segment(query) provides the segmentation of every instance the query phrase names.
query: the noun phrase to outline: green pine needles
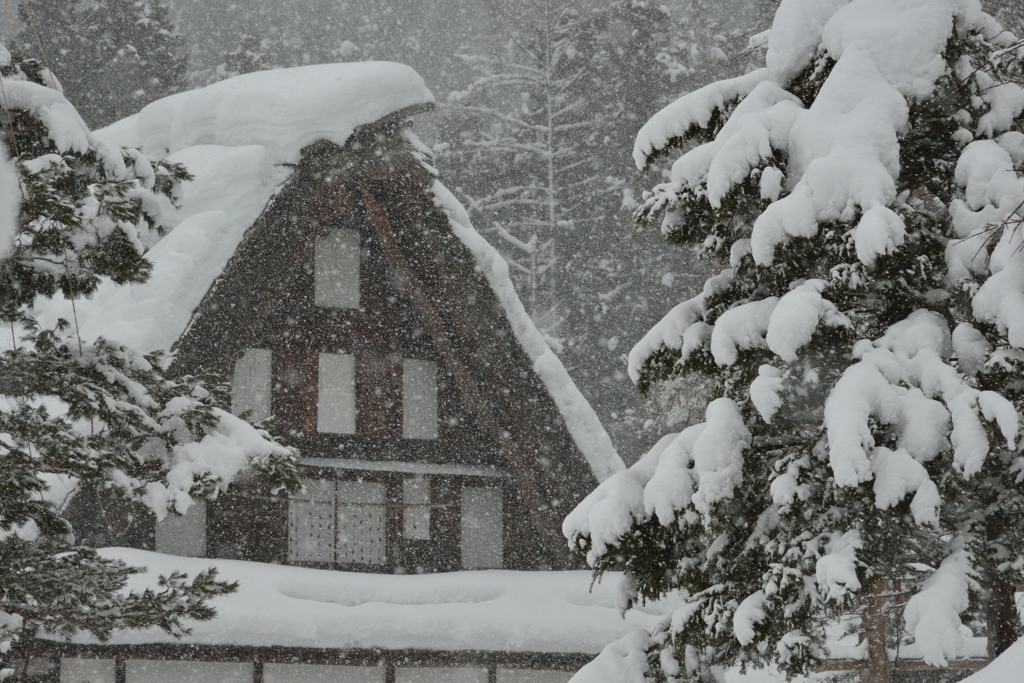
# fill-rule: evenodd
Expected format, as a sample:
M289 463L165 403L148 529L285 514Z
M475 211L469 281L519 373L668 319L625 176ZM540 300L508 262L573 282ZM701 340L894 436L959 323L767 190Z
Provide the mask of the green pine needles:
M766 67L695 90L655 115L639 133L634 158L643 167L656 155L681 149L667 180L649 191L636 217L644 224L659 221L668 240L692 246L723 266L696 297L678 304L630 353L629 373L641 389L690 373L704 373L717 387L703 422L667 437L630 469L602 484L566 521L567 536L598 572L625 569L623 605L670 597L671 613L649 635L614 643L581 680L699 681L721 668L771 665L790 675L808 672L846 645L856 645L861 599L879 589L886 595L893 645L913 646L926 662L940 666L968 653L961 626L971 622L997 654L1020 635L1006 598L1024 579L1020 413L1024 400L1019 379L1024 348L1024 233L1020 230L1024 207L1024 44L968 0L783 0L767 38Z
M0 353L0 665L0 679L15 673L14 662L26 663L32 637L41 632L67 637L82 629L103 640L115 630L157 626L172 634L188 633L188 621L213 618L210 599L234 590L234 584L218 581L214 569L190 578L178 573L160 578L157 589L127 593L126 579L140 570L76 544L74 530L62 514L68 491L85 484L156 517L184 512L191 501L217 497L243 470L255 470L277 488L297 489L294 452L225 411L229 392L215 377L168 376L166 356L145 355L109 339L83 339L75 322L62 320L53 328L40 327L35 314L57 295L72 300L90 294L104 280L123 283L144 282L152 267L144 254L163 234L162 207L174 202L179 185L190 176L182 166L151 160L137 150L113 148L96 140L38 61L15 58L0 48L3 142L13 159L6 195L19 202L14 234L0 237L0 320L9 333ZM239 446L233 459L223 453L224 438Z

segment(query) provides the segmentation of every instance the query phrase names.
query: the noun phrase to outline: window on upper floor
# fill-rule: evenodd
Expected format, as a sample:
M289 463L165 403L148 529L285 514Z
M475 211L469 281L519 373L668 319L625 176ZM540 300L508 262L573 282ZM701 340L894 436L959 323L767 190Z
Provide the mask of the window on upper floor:
M438 435L438 384L437 379L438 371L437 362L413 359L404 359L402 374L402 425L403 437L413 439L435 439Z
M272 414L272 351L265 349L247 348L235 364L232 382L232 413L236 415L247 413L250 421L258 422L270 418Z
M478 569L499 568L503 566L504 554L503 489L498 487L463 485L461 495L461 556L462 566L467 569Z
M316 241L314 251L314 303L318 306L330 308L358 308L360 299L360 237L357 230L342 228L333 231L325 237Z
M317 430L322 433L343 434L354 434L356 430L356 402L355 359L352 355L320 353L319 361L317 411Z

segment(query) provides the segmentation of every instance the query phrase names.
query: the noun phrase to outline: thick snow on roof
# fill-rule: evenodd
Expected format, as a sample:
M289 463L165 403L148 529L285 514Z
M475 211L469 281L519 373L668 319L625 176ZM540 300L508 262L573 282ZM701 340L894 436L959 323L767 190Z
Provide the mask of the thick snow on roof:
M359 62L340 64L317 65L252 73L225 80L200 89L170 96L148 105L139 113L109 127L105 133L121 144L140 148L148 154L160 157L195 145L212 144L231 146L258 145L266 148L273 162L296 162L303 147L320 140L329 140L342 146L355 129L405 109L432 104L435 100L419 75L411 67L391 62Z
M385 62L319 66L250 74L154 102L138 114L99 132L96 137L113 144L134 145L157 157L170 148L169 160L183 163L196 178L183 186L180 210L170 209L172 231L152 248L148 255L154 266L150 280L141 285L121 286L106 283L88 300L75 302L83 337L106 336L143 351L168 350L184 332L196 307L221 273L247 231L291 173L283 164L298 161L301 148L321 138L342 145L355 127L433 100L420 79L409 67ZM517 338L558 407L574 439L599 482L624 467L599 419L533 324L513 288L503 259L471 226L463 208L438 182L433 193L451 218L453 231L471 251L499 300ZM71 320L70 303L58 300L42 317L49 324L59 317Z
M146 283L122 286L108 282L103 284L91 298L76 301L76 311L83 338L102 336L124 343L144 353L159 350L167 351L186 329L195 308L220 274L246 232L262 212L272 196L290 175L288 168L274 164L266 148L254 145L236 146L198 145L170 155L167 160L183 163L195 177L183 185L180 211L170 210L168 224L173 230L150 250L148 257L153 264L152 276ZM43 317L44 323L52 323L58 317L71 320L70 303L58 297Z
M183 186L180 211L166 206L167 223L174 229L148 252L154 265L151 278L142 285L122 286L106 283L88 300L75 302L83 337L106 336L145 352L169 349L185 330L197 305L220 274L247 231L291 173L284 164L298 162L302 148L324 138L342 146L356 128L434 100L419 76L410 68L396 63L368 62L312 66L248 74L154 102L137 114L96 133L96 138L108 146L138 147L151 156L183 163L196 178ZM70 303L58 299L42 316L44 322L72 318Z
M474 256L480 269L497 297L519 342L533 363L533 368L554 400L576 444L586 459L595 478L600 482L625 468L606 431L589 403L576 386L529 316L515 291L508 272L508 264L493 247L474 228L464 207L440 181L435 181L432 191L437 205L446 212L453 232Z
M100 551L104 556L122 559L130 565L148 567L148 572L132 578L131 589L156 588L156 577L178 569L193 574L215 565L221 579L239 581L239 592L211 601L218 614L214 621L191 624L192 634L179 640L157 629L114 633L111 644L169 643L330 648L420 649L568 653L596 653L608 643L635 629L648 627L661 617L654 606L646 612L634 610L624 621L616 606L618 578L610 575L592 590L590 572L549 572L482 571L419 575L364 574L235 561L179 557L132 549L111 548ZM77 642L95 642L80 634Z

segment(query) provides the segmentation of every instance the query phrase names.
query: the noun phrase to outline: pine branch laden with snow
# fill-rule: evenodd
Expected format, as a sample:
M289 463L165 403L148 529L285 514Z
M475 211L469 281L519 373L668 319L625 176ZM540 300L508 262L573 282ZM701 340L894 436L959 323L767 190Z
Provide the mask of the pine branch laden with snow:
M651 269L638 254L636 267L610 257L620 235L622 204L633 202L635 180L620 147L630 144L631 121L639 121L693 81L697 74L722 65L732 36L709 18L715 15L704 1L692 3L686 16L672 17L666 9L652 3L620 0L594 6L578 0L505 0L494 4L505 36L486 54L460 55L476 76L463 90L450 94L443 125L452 130L444 150L453 158L451 185L469 209L474 220L497 245L512 266L515 282L533 318L547 335L555 332L568 338L566 353L595 356L595 352L574 350L577 339L593 335L593 309L612 308L594 301L598 282L621 282L628 296L638 290L642 277L625 278L612 268ZM594 287L566 288L568 281L594 280ZM622 318L636 313L623 304Z
M231 591L233 585L218 581L212 572L190 578L178 573L162 578L159 591L122 593L128 577L140 571L75 545L73 530L60 513L68 492L82 482L160 518L185 512L195 500L215 498L243 471L255 470L277 487L297 489L296 455L266 434L225 411L228 391L213 378L167 377L165 357L158 353L147 355L106 339L83 339L76 322L60 321L54 329L41 328L32 315L58 293L71 300L93 292L101 282L117 284L144 282L151 269L146 250L161 238L180 183L190 176L180 165L154 161L139 151L105 144L96 139L38 62L14 59L0 47L0 84L4 93L4 139L15 163L3 165L3 195L14 203L14 226L4 225L0 253L0 320L9 332L0 352L0 591L0 664L18 656L18 644L41 629L65 635L84 629L104 638L112 629L157 626L178 634L187 630L186 620L212 618L207 599Z
M805 672L826 656L825 626L856 607L861 593L883 579L900 579L911 594L904 642L914 642L928 663L942 665L963 654L962 619L985 620L985 602L975 614L970 592L1024 581L1024 461L1018 451L1024 363L1024 45L969 0L783 0L768 35L764 67L738 78L704 86L668 106L639 131L634 154L638 167L686 142L666 181L649 191L636 217L645 224L659 219L663 233L729 265L697 295L675 306L629 353L629 375L642 388L693 371L715 379L719 396L709 404L705 422L666 439L634 466L602 483L566 520L563 531L598 573L619 566L630 576L627 605L678 591L685 597L673 618L646 640L643 675L688 680L711 665L771 664L790 674Z

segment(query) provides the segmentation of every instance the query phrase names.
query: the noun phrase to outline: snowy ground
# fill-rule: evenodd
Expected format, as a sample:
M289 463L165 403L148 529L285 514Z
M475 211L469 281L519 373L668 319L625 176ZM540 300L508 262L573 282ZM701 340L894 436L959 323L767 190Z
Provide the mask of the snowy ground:
M238 561L180 557L127 548L102 549L104 556L119 558L132 565L149 567L149 572L135 576L130 585L136 590L155 585L156 576L180 569L192 574L215 565L222 579L239 581L239 591L212 602L219 614L213 621L192 624L192 633L180 641L157 629L116 632L109 644L190 643L208 645L270 646L368 649L569 653L598 654L606 645L638 629L648 629L660 618L666 606L658 603L631 611L623 619L616 606L620 575L612 573L591 588L590 572L523 572L496 570L419 575L364 574ZM782 683L786 677L771 671L726 672L725 683ZM833 645L835 656L858 656L855 646ZM1017 667L1024 663L1024 645L1019 645L1002 659L1016 657ZM1001 683L1009 679L993 675L977 678L977 683ZM984 649L984 640L972 638L971 649ZM820 680L819 676L796 679L796 683ZM96 642L81 634L74 642ZM902 658L915 658L914 652L902 651Z
M155 584L155 576L177 569L192 574L215 565L222 579L240 582L238 593L212 601L219 614L214 621L194 624L192 634L181 641L157 629L116 633L111 644L172 643L349 648L476 650L597 654L606 644L637 628L648 628L658 617L657 606L631 611L623 621L616 607L618 576L609 576L590 591L590 572L540 572L484 571L421 575L362 574L236 561L178 557L133 549L113 548L101 551L107 556L120 558L134 566L149 566L149 572L135 577L131 585L137 589ZM92 642L81 635L77 642Z

